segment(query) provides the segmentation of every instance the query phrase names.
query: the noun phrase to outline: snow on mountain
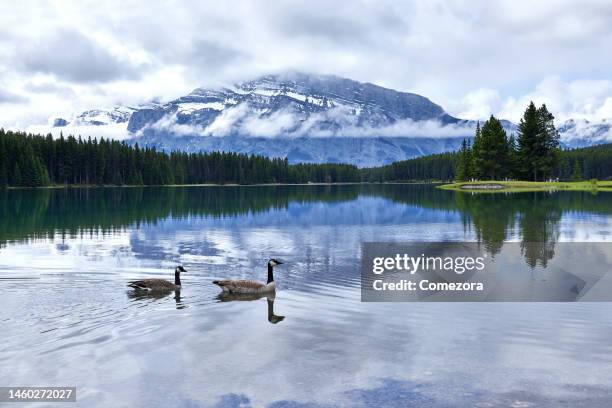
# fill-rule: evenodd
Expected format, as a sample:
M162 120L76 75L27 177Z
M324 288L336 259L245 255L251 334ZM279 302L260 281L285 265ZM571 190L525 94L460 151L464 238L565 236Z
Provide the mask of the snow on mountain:
M70 119L60 118L56 118L54 121L54 127L62 127L70 125L77 126L101 126L119 123L127 123L134 112L140 108L119 105L109 109L94 109L83 112Z
M608 120L604 119L598 122L590 121L583 119L570 119L558 127L563 143L569 147L582 147L605 143L612 143L612 120Z
M67 133L100 135L102 129L108 129L107 135L119 134L118 138L129 138L129 142L165 150L184 150L190 152L219 150L288 158L290 162L342 162L365 166L376 166L423 155L458 149L463 137L472 138L476 122L456 118L446 113L441 107L422 96L338 77L291 73L280 75L268 75L228 87L213 89L197 88L189 94L166 103L153 103L132 107L118 105L110 109L96 109L84 112L70 119L56 118L53 125ZM559 128L564 146L576 147L612 141L610 122L566 121ZM502 119L502 124L508 133L517 133L517 125Z
M374 166L408 158L457 148L463 136L469 136L474 124L450 116L438 105L419 95L396 91L371 84L330 76L317 76L294 73L282 75L270 75L229 87L217 89L196 89L190 94L164 104L136 110L130 117L127 130L134 135L133 142L166 150L206 151L221 150L288 158L292 162L345 162L365 166Z
M219 136L238 135L250 137L355 136L386 135L384 129L393 125L397 125L389 130L397 136L407 133L397 126L403 121L409 126L414 122L433 121L443 125L461 122L445 113L443 109L420 95L399 92L374 85L331 76L314 76L294 73L285 75L268 75L255 80L237 84L233 87L214 90L198 88L188 95L152 109L142 109L132 113L127 129L133 134L146 135L152 132L164 131L175 136L197 135L202 136Z

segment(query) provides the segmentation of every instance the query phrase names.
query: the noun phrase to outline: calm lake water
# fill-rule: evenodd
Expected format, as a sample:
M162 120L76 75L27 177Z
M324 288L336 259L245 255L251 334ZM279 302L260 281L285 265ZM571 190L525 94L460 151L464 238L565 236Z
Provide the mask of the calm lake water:
M454 193L424 185L338 186L130 188L0 191L0 324L0 386L77 386L78 407L407 407L485 407L612 406L612 303L360 303L360 243L364 241L478 241L494 252L506 241L543 242L551 249L559 241L608 241L612 239L612 195L574 192L503 195ZM213 279L246 278L265 280L267 260L273 256L287 262L275 272L278 290L275 300L221 301ZM127 290L126 281L146 277L171 278L175 265L184 264L183 291L162 297L141 297ZM554 250L525 254L525 262L535 264L554 256Z

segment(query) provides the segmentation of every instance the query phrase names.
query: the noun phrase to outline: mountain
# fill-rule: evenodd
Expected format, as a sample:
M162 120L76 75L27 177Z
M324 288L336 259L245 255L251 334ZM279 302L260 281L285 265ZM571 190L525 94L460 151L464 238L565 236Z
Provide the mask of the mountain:
M150 146L167 151L180 150L189 152L204 151L229 151L252 154L256 154L272 157L287 157L290 163L348 163L357 165L361 167L372 167L410 158L458 149L463 138L451 137L438 138L434 137L425 138L393 137L306 137L288 138L280 137L272 138L231 136L221 137L182 136L169 138L165 132L151 132L140 138L131 139L131 143L137 143L141 146Z
M233 87L214 90L198 88L188 95L177 99L162 106L135 112L130 119L128 130L135 133L165 116L174 115L178 124L204 129L217 122L215 127L206 131L213 135L240 134L250 136L278 136L279 131L286 135L338 135L352 126L357 128L368 127L378 128L408 119L415 121L434 120L446 124L460 121L445 113L443 109L426 98L416 94L400 92L371 84L330 76L317 76L294 73L281 75L267 75L255 80L237 84ZM250 122L261 119L276 126L260 128ZM295 121L288 121L286 116L290 116Z
M376 166L413 157L457 149L464 137L472 138L476 122L456 118L445 112L443 108L422 96L338 77L297 73L266 75L254 80L216 89L197 88L189 94L166 103L154 103L133 107L118 106L108 110L90 110L70 120L59 118L55 120L56 126L77 125L123 125L131 143L166 150L182 150L190 152L219 150L286 158L291 162L343 162L365 167ZM508 121L501 121L507 131L516 133L516 125ZM567 125L566 131L570 134L579 128Z
M589 121L584 119L571 119L566 121L558 127L560 133L564 144L569 147L585 147L598 144L609 143L612 141L612 121L604 119L598 122Z
M139 109L139 108L120 105L109 109L94 109L83 112L69 120L62 118L58 118L54 119L53 127L64 127L69 125L78 126L102 126L111 124L126 123L129 121L133 113Z
M374 166L421 155L456 149L462 140L456 136L469 136L472 124L450 116L438 105L420 95L396 91L371 84L330 76L318 76L293 73L281 75L270 75L216 90L198 88L188 95L161 105L137 110L131 115L127 128L135 137L132 142L167 150L203 151L220 150L288 158L290 162L346 162L364 166Z

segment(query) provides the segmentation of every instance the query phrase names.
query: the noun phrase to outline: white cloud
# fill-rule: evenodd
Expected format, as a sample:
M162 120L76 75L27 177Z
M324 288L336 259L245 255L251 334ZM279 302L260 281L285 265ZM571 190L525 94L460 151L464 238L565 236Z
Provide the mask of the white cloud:
M17 61L24 73L38 73L49 74L60 80L79 83L86 82L93 83L106 82L125 78L137 80L145 69L145 65L136 65L127 59L123 59L114 54L100 41L86 36L77 30L60 28L49 33L43 33L40 37L20 48L17 52Z
M598 118L612 118L612 97L606 97L604 101L597 109L595 115Z
M250 115L246 117L241 125L241 133L264 137L273 137L280 134L289 133L297 126L299 126L299 118L293 113L288 111L280 110L264 118L259 117L255 115Z
M596 122L590 122L586 120L572 120L566 124L568 125L562 135L562 140L566 142L579 144L582 142L589 141L598 143L605 142L612 142L612 122L608 120L604 120Z
M470 92L464 97L457 101L449 101L449 105L445 107L448 112L452 112L454 116L464 119L476 120L485 119L492 114L497 114L500 110L502 102L501 97L498 91L494 89L489 89L481 88Z
M143 132L150 128L167 132L178 136L191 135L202 135L220 137L239 134L243 136L272 138L281 135L285 137L298 137L302 136L319 137L379 137L383 136L392 137L396 136L405 137L464 137L473 134L473 126L466 124L457 124L443 125L436 121L422 121L402 120L388 126L376 127L365 125L358 125L356 116L351 114L344 108L337 108L324 112L313 114L307 117L301 113L288 109L277 111L270 115L249 108L246 103L224 109L210 125L204 127L199 125L179 124L176 119L176 113L166 115L158 121L140 131ZM336 128L327 127L331 122L337 124Z
M25 0L0 4L0 49L2 93L13 97L1 99L0 126L22 128L34 124L43 124L56 115L72 114L95 107L104 108L120 103L134 104L157 98L166 100L185 94L197 86L216 86L270 72L293 70L333 74L425 95L451 112L469 118L495 112L515 121L529 99L548 101L557 117L611 115L610 67L612 62L609 46L612 35L612 3L606 0L546 0L535 2L503 0L496 2L481 0L420 0L402 3L394 1L329 2L324 0L275 2L238 0L228 3L209 1L173 3L134 0L41 2ZM30 86L32 81L47 82L45 87Z
M549 109L555 115L558 124L569 119L583 119L591 121L598 121L612 118L612 80L600 80L580 79L565 81L556 75L545 78L532 89L521 95L503 98L497 90L480 88L467 93L466 97L456 100L447 100L446 110L454 116L466 119L485 119L492 114L518 123L528 104L531 100L537 105L546 104Z
M0 103L6 103L21 104L27 102L27 98L18 94L5 90L0 87Z
M572 81L564 81L558 77L548 77L538 84L534 90L517 98L511 97L505 101L499 113L500 117L518 120L523 113L529 101L534 101L537 105L546 104L550 111L553 112L559 122L569 119L576 119L599 120L612 117L610 95L612 95L612 80L596 80L580 79Z
M246 115L248 110L248 106L244 104L241 104L230 109L226 109L219 114L215 119L206 129L205 135L224 136L228 134L232 129L232 127Z

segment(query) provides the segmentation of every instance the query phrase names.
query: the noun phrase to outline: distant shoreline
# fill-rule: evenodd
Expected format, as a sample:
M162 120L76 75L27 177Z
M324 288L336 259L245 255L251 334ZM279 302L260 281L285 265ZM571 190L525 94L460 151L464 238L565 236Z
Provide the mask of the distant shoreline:
M20 190L25 189L29 190L50 189L71 189L100 188L138 188L161 187L171 187L175 188L180 187L246 187L269 186L304 186L349 185L400 185L423 184L428 184L435 185L445 183L442 181L408 181L404 182L346 182L324 183L262 183L244 184L230 183L222 184L214 183L192 184L143 185L98 185L76 184L66 184L43 186L34 187L14 186L8 186L3 188L7 190Z
M549 191L605 191L612 192L612 181L597 181L557 182L508 181L504 181L491 180L487 181L460 182L441 185L437 188L448 190L476 193L497 193L520 192Z
M213 183L191 184L145 185L109 185L65 184L34 187L14 186L0 187L0 191L7 190L76 189L134 188L166 187L171 188L194 187L256 187L289 186L322 186L345 185L415 185L420 184L435 185L438 189L475 193L496 193L550 191L603 191L612 192L612 181L601 181L593 182L589 181L571 182L542 182L520 181L504 181L491 180L483 181L449 183L442 181L407 181L385 182L346 182L324 183L319 182L305 183L261 183L245 184L229 183L223 184Z

